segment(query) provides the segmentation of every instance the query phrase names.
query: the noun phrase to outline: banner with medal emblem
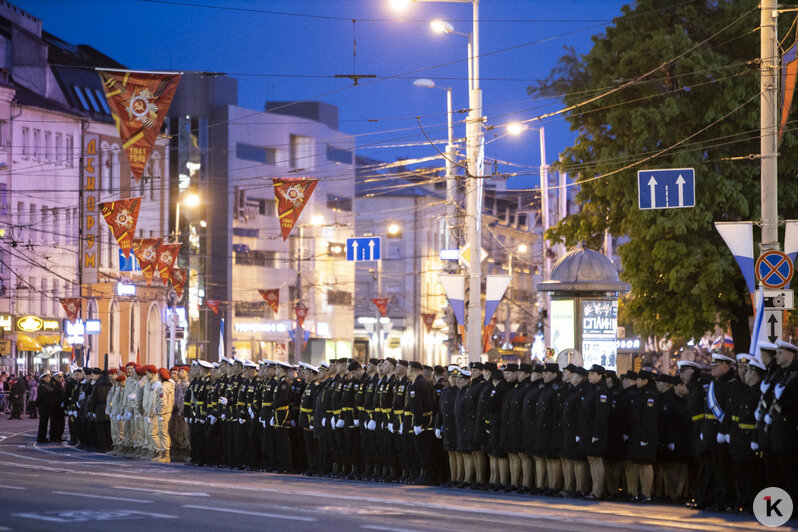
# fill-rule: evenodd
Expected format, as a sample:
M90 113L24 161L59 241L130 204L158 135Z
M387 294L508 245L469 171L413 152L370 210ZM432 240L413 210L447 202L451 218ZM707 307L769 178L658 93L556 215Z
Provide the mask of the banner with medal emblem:
M387 310L388 299L383 297L373 298L372 297L371 301L377 308L379 311L381 316L386 316Z
M135 256L138 260L144 277L147 283L147 286L151 286L152 279L153 279L158 256L157 252L163 242L163 238L145 238L141 239L134 239L132 242L132 249Z
M258 292L267 303L273 312L276 314L278 313L279 305L279 289L259 289Z
M61 298L60 302L67 315L67 320L73 322L79 318L81 309L81 298Z
M142 197L126 199L99 203L100 210L119 245L126 259L130 259L130 253L137 223Z
M173 244L162 244L157 251L157 260L156 267L159 272L163 284L166 285L170 279L170 275L176 263L181 243L177 243Z
M424 324L426 328L427 332L431 332L436 315L436 313L422 313L421 316Z
M218 310L220 301L218 300L207 300L206 303L209 309L212 310L215 315L218 315Z
M285 242L288 237L298 218L309 199L318 182L318 179L312 178L273 178L275 198L282 236Z
M182 298L182 296L188 273L188 268L173 268L170 274L170 278L173 287L178 298Z
M177 88L181 75L176 73L136 72L121 70L98 70L103 86L108 105L118 130L122 146L127 155L133 176L137 184L141 178L151 153L153 145L158 135Z
M305 320L310 310L305 306L301 304L299 304L293 308L296 315L297 321L300 327L302 327Z

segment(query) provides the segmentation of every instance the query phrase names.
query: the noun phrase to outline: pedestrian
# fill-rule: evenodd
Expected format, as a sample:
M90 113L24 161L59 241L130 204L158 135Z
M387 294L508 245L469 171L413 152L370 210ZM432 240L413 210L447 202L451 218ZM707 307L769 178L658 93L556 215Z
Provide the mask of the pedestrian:
M769 411L765 417L765 423L771 426L771 442L773 457L779 473L776 477L774 485L792 494L798 493L798 466L795 459L795 451L798 447L798 347L791 343L783 341L777 341L778 349L775 356L776 363L780 369L780 375L774 380L773 395L773 401Z
M63 372L60 371L55 373L53 380L54 406L53 414L51 414L49 440L52 442L60 443L62 441L65 427L65 413L66 403L65 380Z
M630 494L635 497L635 502L652 503L653 482L654 478L653 465L657 456L659 402L654 381L654 374L649 370L641 370L637 375L636 384L637 392L632 399L629 422L631 426L628 443L629 443L628 458L634 465L634 472L630 489Z
M9 393L12 410L9 419L21 419L21 416L25 401L25 397L27 390L25 379L19 378L12 374L9 380Z
M409 367L409 376L410 384L408 390L408 409L410 413L413 436L414 450L419 459L419 475L410 482L417 485L433 485L435 480L432 472L434 465L433 445L435 441L433 430L433 415L435 396L434 385L424 374L423 366L418 361L411 361Z
M155 454L153 461L165 463L170 463L170 451L171 445L169 431L169 421L172 415L174 399L174 383L171 379L170 372L165 368L159 368L158 373L158 379L153 384L152 406L150 410L152 431L152 441L154 446Z
M107 370L102 370L98 376L87 403L87 410L92 418L94 427L96 432L96 452L105 453L112 449L112 443L110 421L110 417L106 411L107 403L112 387L111 378Z
M52 377L49 371L44 371L40 377L40 383L38 387L38 395L35 408L39 409L39 423L37 437L37 443L46 443L49 441L47 437L48 424L51 416L55 413L57 398L55 388L52 381Z
M37 377L31 374L26 376L26 381L28 389L27 412L30 419L37 419L38 380Z

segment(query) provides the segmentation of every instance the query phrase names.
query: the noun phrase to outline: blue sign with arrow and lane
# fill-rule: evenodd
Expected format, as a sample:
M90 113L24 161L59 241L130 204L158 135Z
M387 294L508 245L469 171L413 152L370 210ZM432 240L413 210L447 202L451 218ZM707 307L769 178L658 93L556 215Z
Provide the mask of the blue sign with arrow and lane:
M695 174L692 168L677 169L638 170L638 188L639 206L640 210L695 207Z
M351 238L347 239L346 247L347 261L354 261L356 262L380 260L381 254L381 237L368 237L366 238Z

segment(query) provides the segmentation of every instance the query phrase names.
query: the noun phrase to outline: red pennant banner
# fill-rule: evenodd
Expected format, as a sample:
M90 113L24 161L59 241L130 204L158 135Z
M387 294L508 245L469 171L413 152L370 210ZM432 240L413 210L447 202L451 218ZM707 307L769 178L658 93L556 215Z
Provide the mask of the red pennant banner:
M182 298L184 288L188 274L188 268L173 268L170 274L170 278L173 287L178 297L178 298Z
M175 266L181 244L177 243L175 244L162 244L157 251L157 260L156 267L159 272L162 281L165 286L167 284L171 273Z
M82 299L80 298L61 298L60 302L67 315L67 319L72 322L78 319L80 315Z
M144 277L149 287L153 278L158 259L158 250L163 242L163 238L144 238L142 239L134 239L132 242L132 249L135 256L139 262Z
M424 325L426 326L427 332L431 332L436 315L435 313L423 313L421 315Z
M488 325L483 327L483 352L489 351L491 347L491 337L495 328L496 321L496 317L492 317Z
M273 178L274 191L278 217L280 224L283 240L287 239L298 218L316 186L318 179L312 178Z
M129 257L136 228L142 197L132 198L108 202L99 203L100 210L118 243L126 259Z
M375 298L371 299L371 301L378 309L382 317L386 316L387 310L388 299L383 297Z
M208 307L209 308L213 311L215 315L218 315L218 309L220 301L218 300L207 300L206 303Z
M302 327L306 317L307 317L309 310L306 306L302 305L298 305L293 308L300 327Z
M279 289L259 289L258 292L267 303L273 312L276 314L278 313L279 305Z
M127 155L132 173L137 184L141 178L151 153L153 145L158 135L177 88L180 78L180 74L119 71L99 70L108 105L118 130L122 146Z

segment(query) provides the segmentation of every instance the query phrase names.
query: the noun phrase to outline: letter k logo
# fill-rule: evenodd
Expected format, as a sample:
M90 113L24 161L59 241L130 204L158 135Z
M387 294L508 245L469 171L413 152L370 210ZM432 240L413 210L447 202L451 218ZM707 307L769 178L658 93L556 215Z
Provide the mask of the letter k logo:
M773 504L771 496L765 496L764 499L766 502L766 514L769 518L774 512L780 517L784 516L778 508L778 506L782 501L782 499L777 499Z

